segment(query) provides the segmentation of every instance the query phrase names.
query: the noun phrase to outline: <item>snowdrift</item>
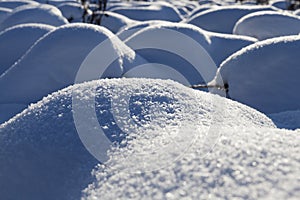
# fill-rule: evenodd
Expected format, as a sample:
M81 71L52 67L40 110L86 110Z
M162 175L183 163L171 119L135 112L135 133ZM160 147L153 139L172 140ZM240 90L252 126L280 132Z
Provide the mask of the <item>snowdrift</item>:
M242 17L250 13L260 11L270 10L274 10L274 8L266 6L223 6L219 8L210 9L206 11L200 13L187 20L186 22L192 24L209 31L223 33L227 33L231 34L233 31L234 26L237 21Z
M24 25L17 25L7 29L0 33L0 52L1 50L0 59L0 76L4 72L16 62L17 62L26 51L41 37L55 28L52 26L40 24L26 24Z
M168 66L183 76L188 81L182 81L183 78L175 77L175 73L168 71L164 72L161 66L156 66L151 69L147 66L137 71L133 70L125 74L126 77L134 77L167 78L181 82L183 84L196 84L208 82L213 79L218 65L228 56L240 49L252 43L256 40L248 37L237 37L232 35L218 34L204 31L196 26L185 24L165 23L147 27L139 31L132 36L125 40L125 43L133 49L150 63L157 63L166 66Z
M269 116L276 125L278 128L293 129L300 129L300 110L297 110L293 111L287 111L279 113L271 114Z
M112 12L118 13L123 15L126 16L131 19L140 21L153 20L164 20L172 22L178 22L182 20L182 18L179 12L176 7L171 5L171 4L164 2L156 2L158 3L153 3L149 4L149 3L137 5L138 4L133 4L132 6L115 8L109 10Z
M218 79L221 74L223 82L229 84L229 94L231 98L257 109L265 113L277 113L287 111L300 110L300 95L298 91L300 70L298 60L300 48L300 36L287 36L267 40L255 43L237 52L224 61L221 66L214 81L218 84Z
M41 4L37 5L29 5L21 6L12 11L12 12L0 25L0 30L4 30L4 29L15 25L27 23L39 23L46 24L54 26L60 26L68 23L68 22L62 15L60 11L60 10L53 6L44 4Z
M103 77L120 77L123 72L123 67L134 64L135 54L130 48L125 45L107 29L94 25L76 23L62 26L47 34L43 37L23 56L21 60L0 76L0 104L27 104L40 100L43 96L74 83L75 77L79 68L86 57L97 45L106 40L106 48L101 50L93 62L95 64L87 63L87 66L92 66L101 71L105 66L106 59L101 55L116 55L116 59L104 72Z
M210 126L218 128L223 132L223 128L240 126L251 127L275 127L267 117L251 108L218 96L190 89L172 81L163 81L144 79L112 79L88 82L72 86L52 94L22 112L5 124L0 125L0 176L0 192L3 199L79 199L81 195L81 190L93 181L90 172L98 162L84 147L77 133L73 119L76 106L86 111L95 105L95 118L87 112L76 113L83 118L82 124L90 125L90 121L97 120L109 140L120 142L125 140L121 133L127 130L132 130L124 133L129 135L137 133L140 137L145 136L151 138L157 146L155 137L164 141L163 148L167 142L172 144L175 139L178 143L182 138L190 144L195 134L203 139ZM137 126L132 127L129 121L123 120L124 125L128 129L121 129L115 113L123 112L120 107L112 107L114 100L122 104L130 94L129 106L130 116ZM106 195L119 195L119 190L126 185L122 185L113 192L108 190ZM242 139L234 133L228 140L228 145L231 137L234 143ZM175 132L182 127L182 129L199 127L190 132ZM219 135L217 129L211 128L211 135ZM80 104L72 104L72 98L83 102ZM87 127L87 131L95 132L95 127ZM299 140L292 139L285 145L289 145ZM260 164L260 160L249 160L249 164L255 161ZM230 158L237 154L234 150L233 155L226 155ZM84 103L90 101L94 102L94 105ZM242 149L237 142L236 149ZM256 138L256 135L245 139L247 139ZM200 141L194 144L199 147ZM179 168L187 166L183 163ZM231 162L237 162L235 157ZM145 142L142 137L139 141ZM229 164L226 158L225 165ZM268 141L268 137L262 137ZM265 156L263 149L261 154ZM165 177L167 181L171 177ZM111 179L107 179L110 184ZM18 186L18 192L15 191ZM212 160L216 161L213 156Z
M83 6L77 2L76 3L74 2L70 3L71 2L67 3L62 3L57 6L57 8L61 11L63 16L70 22L81 22L83 21L82 17L84 12Z
M233 33L239 35L244 35L254 37L260 40L264 40L269 38L280 37L278 36L298 35L300 32L300 17L291 14L283 13L272 11L262 11L260 12L256 12L245 16L239 20L236 24L234 28Z

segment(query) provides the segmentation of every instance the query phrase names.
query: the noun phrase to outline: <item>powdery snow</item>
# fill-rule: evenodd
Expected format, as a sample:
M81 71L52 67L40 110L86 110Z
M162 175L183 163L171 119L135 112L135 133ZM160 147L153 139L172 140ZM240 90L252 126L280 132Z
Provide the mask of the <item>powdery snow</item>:
M197 166L205 168L198 159L186 163L189 158L198 155L194 148L203 145L203 141L193 142L195 138L205 139L208 132L213 144L219 135L219 130L224 133L224 128L230 127L232 135L220 144L225 147L225 154L217 148L218 159L223 160L224 167L218 165L217 171L234 172L235 168L226 167L241 167L240 173L248 173L247 168L242 171L244 164L238 162L246 157L248 151L243 152L241 146L253 145L254 149L261 147L261 156L274 155L269 150L268 146L245 142L261 136L261 134L244 137L237 132L233 132L236 127L274 127L270 119L253 109L233 101L214 95L190 89L172 81L164 81L144 79L111 79L94 81L72 86L52 94L22 112L5 124L0 125L0 162L4 163L0 167L0 189L1 197L5 199L80 199L82 189L92 182L91 171L98 162L87 151L79 139L73 121L74 108L78 106L85 111L94 106L95 118L87 112L78 113L83 118L82 125L89 125L90 121L97 120L110 140L120 142L125 139L120 132L128 130L128 136L132 135L128 148L134 144L144 145L146 154L152 147L156 148L159 142L161 148L170 147L175 152L171 155L169 150L166 158L173 160L173 156L179 153L172 142L176 141L184 147L192 143L192 154L185 154L183 159L175 162L177 167L182 175L179 180L174 186L182 184L190 173L197 175L196 171L186 170ZM122 106L129 94L131 99L129 104L130 116L138 126L134 126L128 121L121 122L128 129L120 129L117 116L112 114L121 112ZM125 185L112 184L111 180L115 178L115 172L112 172L112 179L108 179L106 184L111 184L115 191L107 190L105 195L118 195ZM275 145L279 135L275 133L262 138L257 142L265 141L269 143L270 139L275 139ZM254 151L253 160L247 159L250 165L255 160L260 167L265 165L255 156L258 152ZM286 139L290 148L292 143L298 141L291 136L287 135ZM211 167L206 167L207 171L215 166L216 159L214 154L211 158ZM167 181L174 177L167 174L161 178ZM277 153L283 154L288 151L280 151L286 146L280 146ZM141 195L145 189L150 189L147 185L144 189L137 187ZM83 103L72 105L72 98ZM146 159L148 155L142 154L136 158ZM152 162L149 169L157 166L158 162ZM160 190L164 193L164 188L170 186L162 184ZM112 108L112 102L117 100L119 104ZM86 104L87 101L95 101L95 105ZM87 127L87 131L95 131L94 127ZM148 181L155 183L156 179L149 178ZM153 146L147 146L153 138ZM231 154L226 154L228 148L232 150ZM140 167L137 163L128 163L128 167L134 164ZM195 179L191 179L191 183L196 184ZM118 150L127 151L127 147ZM116 163L116 168L120 167L120 163ZM111 162L117 161L115 156ZM133 151L140 151L136 147ZM199 169L198 173L205 172ZM259 174L256 176L252 178L259 178ZM285 158L290 162L290 157ZM292 162L287 166L293 166ZM159 173L165 173L164 169ZM18 184L18 192L15 191ZM188 189L183 186L182 190ZM234 166L227 166L234 163ZM128 179L134 181L138 179ZM141 180L145 179L142 175Z
M229 84L229 94L231 98L257 109L265 113L275 113L300 109L300 95L298 91L300 70L298 60L300 48L300 36L286 36L258 42L243 49L235 53L222 63L215 79L212 84L218 83L218 79L221 74L223 82Z
M233 33L239 35L244 35L254 37L260 40L262 40L275 37L291 35L298 35L300 32L300 17L291 14L279 12L271 11L259 11L261 12L256 12L245 16L239 20L236 24L234 28Z

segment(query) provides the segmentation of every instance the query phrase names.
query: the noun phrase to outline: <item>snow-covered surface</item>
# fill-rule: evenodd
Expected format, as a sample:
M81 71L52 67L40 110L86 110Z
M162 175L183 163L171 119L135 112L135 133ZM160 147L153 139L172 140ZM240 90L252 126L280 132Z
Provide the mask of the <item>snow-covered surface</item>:
M287 111L279 113L272 114L268 115L276 125L278 128L293 129L300 129L300 110L297 110L293 111Z
M26 23L39 23L46 24L54 26L58 26L63 25L68 23L68 22L62 15L60 10L53 6L44 4L37 5L33 5L29 4L29 5L20 6L13 10L11 14L6 18L4 20L0 25L0 30L4 30L6 28L16 25Z
M194 144L188 150L193 154L185 154L183 160L174 162L170 167L177 166L168 173L164 170L156 174L164 173L163 179L168 182L157 189L161 192L172 192L163 188L171 186L182 186L183 182L194 172L203 173L213 169L222 176L220 166L224 166L224 180L227 172L239 175L235 170L239 170L240 175L236 181L243 181L241 174L250 173L252 179L260 180L260 173L251 174L250 167L243 169L244 165L256 163L251 169L261 172L272 172L274 168L268 169L264 162L263 158L271 158L264 161L268 163L273 161L273 155L277 152L285 158L288 164L288 176L300 168L295 168L297 156L287 151L280 151L287 146L291 147L298 141L295 134L287 133L285 145L269 151L270 140L274 145L279 145L278 140L281 134L275 133L269 134L262 131L253 134L247 134L235 132L240 127L248 127L244 132L249 133L250 127L263 128L270 128L274 127L271 121L264 115L246 106L218 96L190 89L172 81L164 81L141 79L113 79L107 80L95 81L72 86L48 96L41 101L31 106L5 124L0 125L0 162L4 163L0 167L0 190L2 199L80 199L81 191L93 180L90 173L97 162L85 149L78 136L74 125L72 111L72 97L84 101L95 99L97 119L102 128L106 127L106 135L114 140L119 140L120 130L114 122L110 101L130 94L133 100L129 106L136 122L142 127L133 130L129 135L144 133L139 135L140 139L133 140L132 146L135 151L145 150L148 154L148 145L152 138L156 149L160 139L167 143L162 143L159 149L164 150L166 146L174 150L174 154L166 153L170 160L180 152L176 151L174 140L184 147L188 144ZM220 133L225 134L223 140L220 144L224 149L224 155L218 146L207 165L201 163L205 161L197 157L201 151L195 149L205 144L200 141L193 143L196 136L203 139L210 126L221 129L212 128L210 133L215 136ZM116 171L112 171L111 176L103 186L107 190L105 195L101 197L103 190L99 191L99 199L107 199L107 195L120 195L121 190L126 191L122 182L113 182ZM194 178L190 179L190 184L196 184L197 189L182 187L191 197L204 191L209 192L213 191L213 187L209 189L206 184L200 189L197 181L206 180ZM148 183L160 184L161 179L156 179L155 173L146 180L147 188L136 187L134 193L147 195L144 190L150 189L148 196L154 191ZM141 186L146 177L134 175L129 180ZM130 159L122 164L116 163L116 167L129 167L136 164L140 167L139 163L129 163ZM171 175L178 168L179 182L169 183L174 181ZM159 114L147 109L156 105L163 110ZM119 161L114 155L108 164ZM183 132L175 132L179 128L191 131ZM113 191L108 189L106 184L110 185L115 189ZM158 162L153 162L153 168L157 167ZM92 105L78 104L87 108ZM145 145L140 149L136 146L133 145ZM252 156L241 163L248 155ZM242 168L235 169L240 163ZM127 152L127 146L121 149ZM233 187L240 182L233 182ZM145 155L152 159L153 155ZM17 184L18 192L14 191ZM147 142L143 136L148 136ZM87 122L93 119L86 118ZM235 181L234 177L228 179ZM229 187L228 183L223 188ZM197 127L197 131L191 129ZM295 160L291 160L292 154ZM230 127L231 131L225 130ZM290 177L286 176L288 182ZM139 199L137 195L134 199ZM126 176L122 177L126 180Z
M0 7L0 23L10 14L12 10L7 8Z
M107 12L104 13L107 15L103 15L101 21L101 26L103 26L107 28L114 33L117 33L121 28L132 25L136 23L137 23L137 21L129 19L129 18L121 14L116 13L107 11Z
M23 56L28 49L41 37L47 33L55 28L55 27L47 25L41 24L20 24L22 25L17 25L7 29L0 33L0 52L1 50L0 59L0 75L3 73Z
M262 40L275 37L291 35L298 35L300 32L300 17L290 14L273 11L262 11L258 12L252 13L241 18L236 24L234 28L233 33L239 35L244 35L254 37L260 40Z
M291 111L300 109L299 77L300 71L298 59L299 58L300 44L300 36L286 36L258 42L243 49L235 53L222 63L215 80L218 84L218 79L221 74L223 82L229 84L229 94L231 98L257 109L265 113L276 113L286 111Z
M178 22L182 20L182 18L179 12L176 7L171 5L171 4L164 2L158 2L156 3L140 5L133 5L129 7L115 8L110 10L110 11L124 15L132 19L140 21L151 20L165 20L173 22Z
M70 22L81 22L83 21L82 17L84 12L83 6L77 2L69 2L67 3L63 3L58 5L57 8L61 11L63 16Z
M27 0L1 0L0 3L0 7L12 9L14 9L20 6L29 5L37 5L39 4L35 1Z
M197 44L206 51L217 67L222 61L233 53L257 40L253 39L254 38L235 36L226 34L221 34L205 31L193 25L180 23L161 23L144 28L134 34L125 40L126 44L134 49L138 46L148 47L141 49L136 49L136 52L148 61L152 63L158 63L170 66L175 69L188 78L191 84L195 84L204 83L203 77L193 70L195 66L199 66L204 69L208 66L207 60L199 59L199 50L195 50L192 44ZM211 69L210 74L206 76L208 81L214 78L216 67L215 69ZM197 60L193 63L188 63L186 59L189 55ZM182 58L176 53L176 49L180 49L186 57ZM174 48L173 54L168 51L162 51L168 48ZM185 37L193 40L190 45L186 45L187 40ZM192 50L197 54L187 53ZM168 34L165 30L169 30Z
M274 8L267 6L248 6L242 5L244 6L225 6L219 7L202 12L193 16L185 22L192 24L209 31L224 33L232 33L235 23L242 17L250 13L259 11L270 10L274 10Z
M83 61L93 48L108 38L106 54L116 54L120 56L106 71L102 76L109 77L120 77L123 72L123 67L134 63L135 54L130 48L125 45L107 29L98 26L78 23L62 26L52 31L45 35L13 66L10 69L0 76L0 91L1 89L0 100L0 104L27 104L35 102L50 93L74 83L75 77L80 66ZM104 67L102 61L101 56L94 60L99 67L99 70Z
M280 9L285 10L287 9L288 5L287 1L283 0L278 0L271 3L272 6Z

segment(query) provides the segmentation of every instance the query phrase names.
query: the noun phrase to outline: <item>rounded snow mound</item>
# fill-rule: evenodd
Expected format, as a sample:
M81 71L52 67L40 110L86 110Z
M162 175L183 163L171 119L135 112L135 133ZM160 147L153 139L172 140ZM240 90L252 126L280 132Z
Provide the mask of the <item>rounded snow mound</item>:
M300 110L297 110L293 111L287 111L279 113L277 113L269 115L269 116L276 125L276 126L280 128L291 129L300 129Z
M82 5L77 2L70 2L66 3L63 3L58 5L57 8L61 11L63 16L70 22L82 22L83 20L82 16L83 18L84 9Z
M8 16L10 15L8 14L10 14L12 10L7 8L4 8L0 7L0 25L4 19Z
M52 92L56 91L74 83L75 78L81 64L92 50L99 44L104 41L106 46L92 62L99 71L106 66L106 62L105 55L116 54L119 58L107 68L103 75L105 77L120 77L126 64L125 60L130 60L132 62L136 55L132 50L123 43L108 30L99 26L79 23L75 23L59 27L43 36L22 58L22 59L13 66L0 77L1 98L0 103L18 103L27 104L38 101L44 96ZM103 58L101 54L105 56Z
M287 1L283 0L277 0L273 2L271 2L271 4L272 6L278 8L278 9L287 10L289 3Z
M243 49L230 56L227 60L223 62L218 72L213 84L222 84L219 81L220 74L222 77L222 81L228 84L229 88L229 96L233 99L248 105L265 113L276 113L280 112L300 109L300 95L298 91L300 70L298 60L300 48L300 36L286 36L258 42Z
M238 37L231 35L214 33L205 31L195 26L188 24L167 22L151 26L144 28L137 32L132 36L126 39L125 43L133 49L135 49L137 53L151 63L161 64L153 67L146 66L140 69L134 69L131 71L125 73L125 77L138 77L161 78L167 78L178 81L183 84L187 85L203 83L211 81L214 77L218 66L223 60L238 50L252 43L257 40L247 37ZM161 65L167 66L177 72L172 73Z
M54 27L49 25L39 24L27 24L23 25L17 25L7 29L0 33L0 52L1 50L0 59L0 75L3 73L16 62L20 59L23 54L41 37L50 31L54 29Z
M300 17L290 14L272 11L262 11L260 12L256 12L245 16L239 20L236 24L234 28L233 33L239 35L244 35L254 37L260 40L262 40L275 37L291 35L298 35L300 32Z
M27 23L39 23L46 24L54 26L60 26L68 23L68 22L62 15L60 11L60 10L53 6L44 4L40 4L38 5L29 5L21 6L15 9L0 25L0 30L4 30L4 29L15 25Z
M118 13L123 15L126 16L131 19L140 21L153 20L162 20L174 22L178 22L182 20L182 18L177 8L174 6L166 2L156 2L155 3L147 4L142 5L144 4L137 5L139 4L133 4L132 6L120 7L115 8L110 10L112 12Z
M35 1L27 0L4 0L0 1L0 7L4 8L13 9L14 9L20 6L29 5L37 5L39 4Z
M105 27L114 33L117 33L121 28L132 25L136 23L137 23L137 21L129 19L129 18L121 14L116 13L107 11L106 10L105 15L102 16L101 21L101 26L103 26Z
M82 124L89 125L91 121L96 120L109 140L123 144L124 147L131 144L129 136L133 134L131 140L137 137L146 137L151 140L157 145L157 142L162 141L161 147L173 141L186 141L190 144L195 136L203 139L211 125L211 134L215 135L226 127L236 128L242 126L249 128L254 127L274 127L271 121L264 115L246 106L218 96L190 89L172 81L141 79L109 79L93 81L75 85L54 93L33 105L4 124L0 125L0 162L4 163L0 167L0 190L2 198L7 199L65 199L79 199L82 189L88 185L92 180L90 173L93 168L98 162L85 148L77 133L78 124L74 125L74 114L80 115L83 119ZM130 120L118 117L118 113L122 113L122 104L128 103L129 119L134 122L135 126L131 126ZM95 133L95 127L85 127L91 133ZM86 112L76 113L79 107ZM144 145L155 150L157 146ZM19 187L18 192L14 192L17 183ZM74 99L83 102L78 104L74 103ZM91 107L95 115L88 113ZM187 129L187 132L177 131ZM109 150L104 148L104 153ZM95 102L90 104L84 102ZM129 101L126 100L129 94Z
M223 33L227 33L231 34L233 31L234 26L239 19L244 16L250 13L260 11L270 10L274 10L274 8L267 6L221 6L223 7L219 7L205 11L193 16L193 17L187 20L187 23L189 23L197 26L206 30L216 32Z

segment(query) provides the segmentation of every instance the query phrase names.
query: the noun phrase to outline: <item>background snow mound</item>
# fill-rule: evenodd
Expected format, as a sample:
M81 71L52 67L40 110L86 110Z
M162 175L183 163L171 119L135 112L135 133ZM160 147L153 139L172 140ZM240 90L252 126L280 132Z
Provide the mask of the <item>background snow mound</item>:
M3 0L1 1L0 2L0 7L12 9L14 9L20 6L29 5L37 5L39 4L35 1L27 0Z
M152 134L151 130L157 130L158 136L164 137L167 143L170 135L165 126L170 123L173 128L182 126L187 127L200 126L198 134L202 134L212 124L219 124L221 128L228 127L244 126L251 127L274 127L271 121L264 115L246 106L218 96L190 89L172 81L141 79L111 79L109 80L101 80L75 85L54 93L33 105L4 124L0 125L0 174L0 190L2 198L7 199L79 199L81 190L92 180L90 172L97 162L86 150L80 140L74 125L72 107L80 105L86 108L93 106L88 104L72 105L72 97L84 101L88 99L95 100L96 114L98 122L110 140L119 142L125 138L120 136L122 131L115 122L116 118L112 116L111 99L119 99L122 103L122 97L130 95L132 100L129 106L131 116L142 128L132 129L132 134L139 130L147 130ZM163 110L159 116L157 112L149 112L149 108L158 104ZM150 137L147 132L141 131L140 135ZM89 114L86 121L95 120ZM187 139L189 132L180 134ZM14 192L17 185L19 187L18 192ZM155 120L165 118L165 121ZM95 127L88 127L93 131ZM181 111L176 108L181 108Z
M215 64L218 66L222 61L233 53L246 46L253 43L255 39L247 37L239 37L231 35L222 34L218 34L211 32L204 31L197 27L189 24L165 22L167 23L161 23L144 28L137 32L132 36L126 39L124 43L133 48L137 46L148 46L150 40L152 44L160 44L160 48L150 48L136 49L136 52L151 63L157 63L169 66L181 73L188 80L190 84L197 84L212 80L215 74L217 68ZM199 55L197 55L197 63L190 63L186 60L188 56L192 56L194 54L188 53L192 49L186 49L184 53L186 57L182 58L182 55L177 54L163 50L167 48L171 45L174 52L178 49L183 49L183 47L191 48L186 44L187 40L185 37L194 41L193 44L198 44L198 46L205 49L209 56L211 56L210 62L215 62L214 68L210 69L209 73L204 77L194 70L198 65L204 69L208 66L207 60L199 59ZM171 74L167 73L165 78L172 79ZM159 68L156 69L162 76L163 72ZM177 37L181 34L180 38L171 37L172 33ZM166 30L174 31L171 33L165 34ZM148 72L145 72L144 76L147 77ZM132 78L132 75L128 76ZM182 82L180 83L187 84Z
M118 13L126 16L130 18L131 19L140 21L153 20L164 20L174 22L178 22L182 20L182 18L177 8L174 6L166 2L157 2L153 3L150 3L152 4L147 3L143 5L141 3L138 7L136 4L131 5L133 6L115 8L110 10L112 12Z
M229 94L231 98L257 109L265 113L275 113L292 110L296 110L300 109L300 95L298 91L300 70L298 60L300 48L300 36L286 36L258 42L243 49L230 56L227 60L223 62L214 80L218 83L219 74L221 75L224 82L229 84Z
M68 22L62 15L59 9L53 6L44 4L41 4L37 5L29 5L21 6L12 11L12 13L6 18L4 20L0 25L0 30L4 30L4 29L15 25L27 23L39 23L46 24L54 26L58 26L63 25L68 23Z
M115 62L110 66L103 75L105 77L120 77L123 71L123 67L134 63L135 54L130 48L125 45L107 29L94 25L77 23L73 24L62 26L49 33L44 36L23 56L21 60L0 76L0 103L3 104L15 103L20 104L27 104L35 102L50 93L56 91L74 83L75 77L80 66L83 61L90 52L95 47L103 41L107 39L107 49L104 49L105 53L117 54L119 56ZM101 51L95 62L99 66L99 70L104 67L102 64Z
M278 113L268 115L276 125L278 128L295 129L299 129L300 127L300 110L297 110L293 111L289 111Z
M7 8L4 8L0 7L0 25L4 19L10 14L12 10Z
M209 31L224 33L229 33L230 35L233 31L234 26L237 21L243 16L253 12L268 10L274 10L274 8L273 7L265 6L222 6L222 7L211 9L208 10L200 13L187 20L187 24L188 23L192 24Z
M137 21L129 19L129 18L121 14L116 13L112 12L106 11L107 16L103 15L101 21L101 26L103 26L107 28L113 32L113 33L117 33L120 29L126 26L128 26L137 23Z
M1 50L0 59L0 76L4 72L16 62L17 62L20 57L41 37L48 32L54 29L55 27L49 25L39 24L24 24L20 25L17 25L7 29L0 33L0 52Z
M233 33L239 35L244 35L254 37L260 40L262 40L275 37L291 35L298 35L300 32L300 17L291 14L283 13L272 11L261 11L259 12L252 13L241 18L236 24L234 28Z
M82 18L84 10L82 5L77 2L69 2L67 3L62 3L57 6L57 8L61 11L63 16L70 22L82 22L83 20Z
M196 143L189 148L182 159L170 163L168 167L152 172L145 172L127 173L119 170L133 164L117 155L112 156L114 167L108 168L101 166L93 172L97 180L91 185L85 189L86 196L82 199L148 199L251 199L297 199L299 196L299 181L297 177L300 172L300 157L298 152L300 135L296 132L264 128L255 128L246 127L238 129L228 128L222 129L222 135L217 144L210 154L204 158L198 152L202 152ZM148 151L144 146L137 146L142 149L134 148L130 150L139 152L143 150ZM141 163L133 163L138 166Z

